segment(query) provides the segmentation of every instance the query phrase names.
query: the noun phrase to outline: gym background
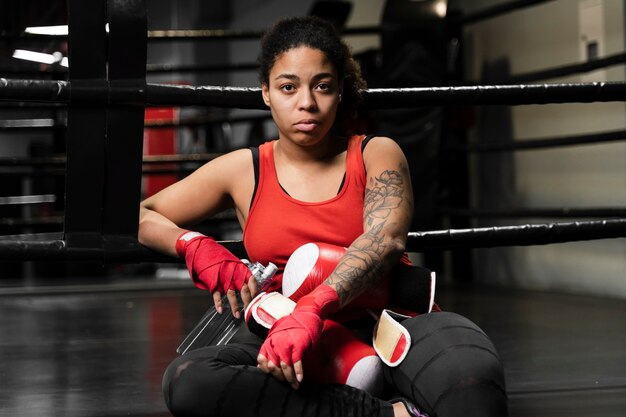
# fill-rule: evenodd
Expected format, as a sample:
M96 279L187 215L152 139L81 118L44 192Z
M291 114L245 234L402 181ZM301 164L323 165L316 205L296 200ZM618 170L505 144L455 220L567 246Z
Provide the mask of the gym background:
M311 13L332 18L341 29L367 29L345 37L360 61L370 88L437 86L454 85L618 81L624 78L623 58L619 60L625 41L623 0L540 1L509 12L484 16L479 12L509 5L508 1L356 1L350 2L233 0L216 2L147 0L148 30L223 29L261 31L277 18ZM517 151L491 152L466 150L468 145L535 141L543 139L584 136L624 130L626 122L624 102L609 103L429 108L365 111L361 125L394 138L403 146L412 166L417 206L413 231L526 224L559 220L577 221L591 209L612 211L626 206L626 143L622 140ZM524 246L425 253L415 258L439 272L440 283L475 283L626 298L626 240L614 239L541 246ZM64 193L63 160L66 111L58 107L17 106L3 103L0 109L0 171L4 177L0 185L1 234L5 235L63 231ZM201 85L258 86L255 63L259 40L252 37L148 41L147 82ZM267 112L232 109L184 107L148 110L147 119L180 121L180 127L145 129L144 154L208 154L256 144L276 136ZM62 0L45 2L3 1L0 76L5 78L68 79L63 57L67 57L67 41L61 38L29 40L16 36L29 27L67 24L67 4ZM113 274L143 275L160 271L160 276L177 275L174 270L153 265L93 266L25 262L4 265L2 279L83 276L88 271L104 277ZM148 194L200 164L188 162L144 164L143 191ZM238 239L238 226L231 215L204 225L205 230L225 239ZM545 73L550 70L618 57L598 69ZM19 59L18 49L54 55L54 62L46 64ZM161 170L162 174L147 175L148 170Z
M170 95L168 107L126 105L101 99L108 81L124 85L210 86L257 87L256 59L261 31L281 17L315 14L333 20L353 48L371 89L400 89L387 103L408 102L411 108L389 109L365 106L356 127L393 137L402 146L411 164L416 203L412 232L443 233L443 249L415 250L413 259L438 273L436 300L443 308L473 320L491 338L504 365L510 416L622 416L626 403L626 127L623 93L626 57L626 12L623 0L355 0L351 1L231 0L144 0L113 0L3 0L0 4L0 386L0 416L168 417L161 389L164 368L177 356L176 349L210 306L210 296L194 287L182 263L150 253L135 242L138 200L183 176L220 153L276 138L268 111L235 109L220 96L219 106L172 104L172 89L159 89L153 97ZM199 224L199 229L219 239L240 239L240 230L231 212ZM429 107L406 92L418 86L433 92L425 102L440 100L447 105ZM115 12L109 34L84 22L103 21L106 10ZM56 36L33 33L43 26L55 26ZM71 87L84 95L76 100L64 96ZM77 30L63 34L63 27L71 20ZM459 236L471 245L453 245ZM147 32L142 18L147 13Z

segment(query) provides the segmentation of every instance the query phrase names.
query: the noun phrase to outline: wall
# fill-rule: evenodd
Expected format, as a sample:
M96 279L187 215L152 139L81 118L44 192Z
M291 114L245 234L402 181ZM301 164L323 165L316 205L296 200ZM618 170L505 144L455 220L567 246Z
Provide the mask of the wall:
M505 158L511 163L509 175L514 190L509 196L511 206L529 208L552 207L626 207L626 142L611 143L518 152ZM581 38L579 1L559 0L531 7L506 15L474 24L465 28L463 41L466 58L466 77L470 80L478 80L486 67L498 62L507 64L512 75L581 62ZM622 297L626 297L626 238L554 245L474 251L478 281L491 284ZM517 106L509 109L512 139L521 141L544 137L563 136L624 129L626 112L624 103L579 104ZM624 52L624 10L622 0L597 0L603 9L600 18L600 57ZM624 66L614 66L602 71L545 81L552 82L624 81ZM472 140L479 141L490 123L501 123L493 109L479 109L479 123L472 132ZM473 183L474 204L480 206L481 187L486 184ZM474 157L472 177L477 178L481 168L481 158ZM552 219L521 219L517 223L568 221ZM477 9L503 2L480 1L471 3ZM516 222L507 220L508 225Z

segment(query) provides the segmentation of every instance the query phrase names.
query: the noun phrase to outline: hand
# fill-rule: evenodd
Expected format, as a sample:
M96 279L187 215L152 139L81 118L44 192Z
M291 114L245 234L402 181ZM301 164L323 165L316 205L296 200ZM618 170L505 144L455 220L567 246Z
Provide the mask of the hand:
M287 380L296 390L304 376L301 360L305 352L309 351L319 339L323 329L323 319L339 309L339 299L334 289L327 285L322 284L309 294L301 298L291 314L278 320L271 328L267 337L261 348L257 360L259 368L265 372L270 373L280 380Z
M258 366L263 372L271 374L277 379L281 381L286 381L291 385L293 389L298 389L303 377L302 361L300 360L296 362L291 366L286 364L285 362L281 362L279 366L274 365L273 361L268 361L264 355L260 354L257 359L258 363Z
M176 243L176 249L179 256L185 259L190 274L196 286L212 293L218 312L222 312L221 294L226 292L230 304L234 315L238 317L240 308L236 295L236 291L242 291L242 298L245 306L257 292L256 283L248 267L223 246L211 238L195 232L185 232L178 239Z
M303 371L301 361L304 352L310 350L319 339L323 328L323 321L318 312L296 307L291 314L278 320L271 328L267 338L262 346L257 360L260 368L266 373L270 373L280 380L287 380L296 390L303 377Z
M244 283L240 292L243 303L244 310L249 304L259 293L258 286L256 280L251 276L247 283ZM239 303L237 296L237 292L233 290L228 290L226 293L231 310L237 319L241 318ZM212 295L216 309L220 315L223 311L222 304L222 293L215 291Z

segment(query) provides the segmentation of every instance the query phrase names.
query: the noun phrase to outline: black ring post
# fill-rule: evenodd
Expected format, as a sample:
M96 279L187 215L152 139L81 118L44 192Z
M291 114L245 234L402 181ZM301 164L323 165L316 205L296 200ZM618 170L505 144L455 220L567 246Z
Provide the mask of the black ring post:
M104 256L117 250L123 250L137 240L142 169L142 154L144 119L144 107L140 105L111 105L107 111L107 126L105 176L103 207L103 236ZM147 52L147 22L145 0L108 0L109 36L109 70L108 74L111 87L136 92L145 91Z
M64 241L70 249L82 249L101 247L101 226L102 192L104 181L104 149L106 114L105 103L101 102L86 106L80 100L74 101L70 91L68 102L68 124L66 136L66 150L67 158L65 196ZM106 34L105 30L106 16L105 3L100 1L68 0L70 81L72 85L88 88L106 85Z

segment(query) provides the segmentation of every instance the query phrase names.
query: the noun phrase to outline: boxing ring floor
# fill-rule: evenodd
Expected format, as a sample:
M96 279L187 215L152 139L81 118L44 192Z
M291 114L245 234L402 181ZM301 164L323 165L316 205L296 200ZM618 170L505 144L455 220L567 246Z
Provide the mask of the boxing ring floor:
M202 315L210 302L207 294L192 287L188 281L119 278L95 283L91 279L73 282L42 283L26 286L19 282L0 281L0 415L16 417L63 416L67 417L168 416L160 391L162 370L175 355L175 349L182 337ZM617 417L626 415L626 300L538 292L469 288L439 288L437 299L444 309L465 315L482 327L492 338L504 363L511 416Z

